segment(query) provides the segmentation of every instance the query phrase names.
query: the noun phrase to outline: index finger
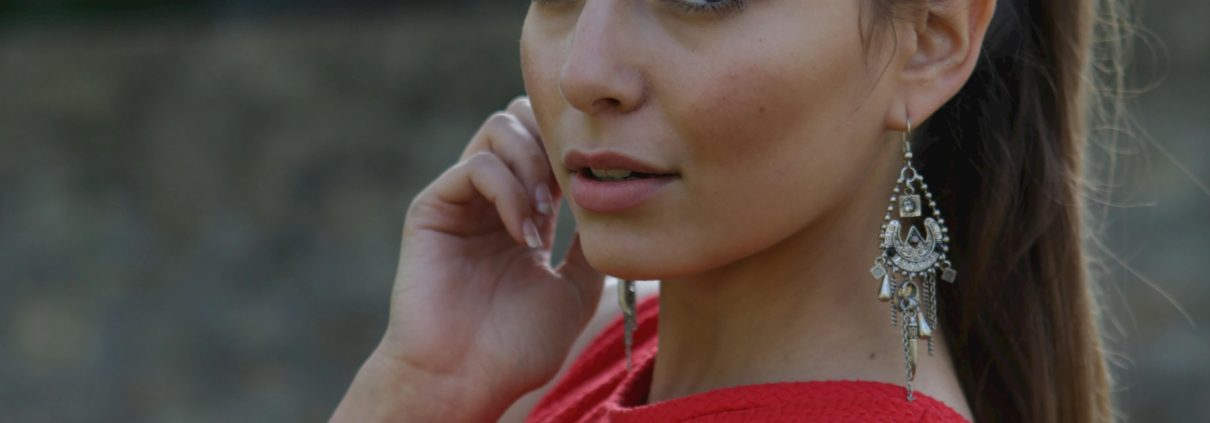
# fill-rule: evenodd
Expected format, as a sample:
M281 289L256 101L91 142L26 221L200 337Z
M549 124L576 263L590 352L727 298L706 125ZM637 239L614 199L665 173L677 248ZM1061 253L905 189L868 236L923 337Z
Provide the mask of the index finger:
M541 150L543 155L550 159L541 133L537 124L531 101L527 96L523 95L517 97L512 100L506 109L509 113L516 117L531 134ZM551 189L552 195L556 198L561 195L561 188L556 184L552 184ZM552 181L556 180L554 176L552 166L548 181Z
M538 142L539 145L545 153L545 146L536 121L531 102L528 97L523 95L515 98L510 102L506 110L515 116Z

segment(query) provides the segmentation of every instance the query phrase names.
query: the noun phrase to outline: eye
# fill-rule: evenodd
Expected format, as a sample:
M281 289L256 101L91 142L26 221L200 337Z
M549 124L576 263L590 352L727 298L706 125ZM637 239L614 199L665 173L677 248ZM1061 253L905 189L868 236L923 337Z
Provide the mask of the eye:
M566 8L571 6L578 2L577 0L531 0L531 4L532 3L538 6L554 9L559 8Z
M678 8L687 13L693 15L723 15L742 12L747 7L747 0L661 0L662 2Z
M690 15L707 15L720 16L729 14L742 12L747 6L748 0L658 0L662 3L677 9L683 13ZM567 6L576 2L575 0L531 0L531 2L541 6L552 7Z

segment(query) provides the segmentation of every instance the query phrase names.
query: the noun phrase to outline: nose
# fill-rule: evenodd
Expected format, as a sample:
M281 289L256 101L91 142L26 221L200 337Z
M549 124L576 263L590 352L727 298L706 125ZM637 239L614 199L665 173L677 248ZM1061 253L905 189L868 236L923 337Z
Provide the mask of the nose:
M643 74L631 61L636 60L638 43L633 38L640 32L632 24L635 2L628 0L590 0L585 2L575 26L572 40L560 73L559 88L564 98L575 108L589 115L608 113L627 113L636 109L642 104L645 95Z

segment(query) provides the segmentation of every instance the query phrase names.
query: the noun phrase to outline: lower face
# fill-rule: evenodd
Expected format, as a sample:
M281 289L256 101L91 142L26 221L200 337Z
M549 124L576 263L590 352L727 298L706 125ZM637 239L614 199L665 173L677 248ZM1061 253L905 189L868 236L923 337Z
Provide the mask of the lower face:
M621 151L677 174L650 197L622 210L604 212L585 208L568 195L586 257L593 266L604 273L628 279L665 279L705 272L763 251L835 214L870 182L886 151L884 116L890 104L887 89L877 81L888 58L863 43L860 3L849 0L800 1L784 0L746 0L742 12L693 14L673 4L714 4L704 0L538 0L530 7L523 29L520 47L524 80L554 173L563 192L571 194L576 173L564 166L564 154L571 149ZM602 108L584 107L586 97L611 97L640 99ZM597 66L608 71L575 75L568 70L581 70ZM626 91L641 90L641 96L624 97Z

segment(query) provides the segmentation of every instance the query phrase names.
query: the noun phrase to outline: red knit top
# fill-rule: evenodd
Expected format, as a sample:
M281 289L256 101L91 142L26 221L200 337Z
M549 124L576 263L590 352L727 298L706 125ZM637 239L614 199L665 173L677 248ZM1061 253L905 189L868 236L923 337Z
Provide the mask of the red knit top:
M938 400L916 391L914 402L907 402L903 386L873 381L841 380L771 383L724 388L647 405L657 346L658 296L643 301L637 308L637 327L634 334L632 373L626 373L622 323L620 318L609 324L575 361L570 369L543 398L527 418L527 422L674 422L691 420L695 422L808 421L967 422L962 416Z

